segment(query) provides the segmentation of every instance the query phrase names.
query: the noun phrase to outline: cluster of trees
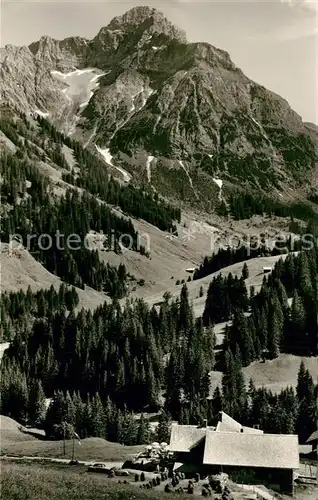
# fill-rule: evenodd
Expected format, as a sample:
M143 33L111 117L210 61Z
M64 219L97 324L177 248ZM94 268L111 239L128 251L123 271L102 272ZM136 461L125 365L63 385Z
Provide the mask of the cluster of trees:
M292 203L288 204L268 198L264 196L256 195L249 193L240 192L231 194L228 199L229 207L229 211L235 220L247 219L256 214L261 215L265 214L270 215L275 215L281 217L293 217L301 220L308 221L312 220L317 222L318 218L317 212L312 207L310 204L302 203Z
M174 221L180 222L181 214L179 208L176 208L159 198L158 194L150 188L139 189L131 184L121 184L109 175L104 163L88 151L82 149L78 143L73 143L72 145L77 163L80 167L79 175L71 179L69 173L68 178L74 184L85 189L91 193L111 204L120 207L126 213L137 218L143 219L164 231L175 231L176 227Z
M2 118L0 121L0 129L11 141L18 149L16 153L19 158L27 158L38 161L40 160L44 161L50 160L58 167L69 170L69 165L62 150L63 143L59 138L60 135L57 131L50 136L45 135L42 130L38 130L26 116L21 113L16 113L19 115L19 119L12 119L12 117Z
M54 439L71 438L74 431L82 438L93 436L128 445L147 443L155 439L160 442L169 440L171 417L167 411L160 411L158 427L153 435L146 415L142 414L138 419L133 411L127 409L125 405L119 407L108 397L103 398L98 394L82 396L79 392L55 391L46 412L46 401L42 383L37 379L29 379L20 369L18 363L14 363L7 367L1 378L1 387L0 408L2 413L21 422L44 427L47 437ZM278 433L297 433L303 443L315 429L317 414L316 402L318 395L318 388L302 361L300 365L296 390L288 387L275 394L265 387L257 389L251 380L246 388L239 359L234 358L229 351L226 356L226 364L221 388L216 388L211 399L199 398L197 392L191 399L184 397L173 405L171 398L168 405L175 412L179 404L179 412L174 415L181 424L203 424L206 417L209 425L215 425L220 411L225 411L244 425L252 426L258 424L265 432Z
M230 273L226 278L221 275L214 277L208 288L204 311L202 316L204 325L206 326L228 320L232 317L235 311L247 311L249 304L248 294L243 275L241 278L235 277Z
M256 295L252 292L249 298L244 281L248 274L248 266L244 265L241 278L235 278L230 274L225 278L219 276L211 282L208 290L203 317L205 326L232 319L231 326L226 326L224 346L247 367L252 361L265 357L276 358L281 351L302 355L316 355L318 351L318 259L317 248L297 254L289 254L285 260L279 260L269 278L265 277L261 291Z
M208 403L208 422L215 423L219 411L223 410L244 425L250 426L257 425L266 432L275 433L298 433L301 442L305 442L309 435L316 429L317 411L318 384L314 383L313 379L302 360L298 373L298 380L296 390L291 387L287 387L276 394L270 390L263 387L257 389L251 379L248 387L246 387L241 368L240 360L234 357L231 352L227 352L225 369L222 380L222 388L216 387L212 398Z
M43 424L46 434L50 438L59 439L72 437L74 430L81 438L92 437L100 437L113 442L118 442L125 445L135 445L149 443L155 438L161 441L168 441L170 432L170 418L164 411L160 414L157 429L153 432L150 426L149 421L143 413L138 416L132 411L128 411L126 407L118 408L109 398L101 399L98 393L91 397L82 398L79 393L73 393L71 396L69 392L56 391L51 401L45 418Z
M42 424L45 416L46 406L46 399L41 380L28 378L27 375L20 370L18 363L12 362L6 366L2 373L1 382L0 405L0 410L1 414L9 416L19 422L24 423L28 422L31 425L37 426Z
M274 256L284 254L290 251L297 251L301 249L302 242L301 239L295 239L290 236L285 239L277 240L272 248L268 247L266 242L265 235L261 235L261 241L251 240L249 244L241 245L237 247L220 248L217 253L213 253L210 257L206 256L202 263L193 275L193 280L199 279L209 275L225 267L241 262L259 257L268 256ZM297 233L300 229L297 223ZM291 224L295 222L292 221Z
M69 312L62 308L42 318L35 318L32 324L13 332L11 345L4 355L2 366L3 377L6 378L6 371L13 364L18 363L20 371L30 380L41 380L45 392L49 397L56 389L80 392L85 395L99 392L101 399L109 396L116 405L137 411L149 411L159 409L162 394L167 392L167 407L171 406L182 391L184 398L204 397L208 385L207 374L213 367L213 336L210 331L203 328L202 322L194 320L188 297L187 289L184 284L180 300L172 301L167 297L159 312L154 308L150 309L143 301L129 302L122 309L117 301L109 305L105 304L93 312L81 310L77 315L73 310ZM178 372L179 382L175 383Z
M38 206L46 200L49 183L49 179L44 175L40 173L38 168L31 162L26 159L21 159L18 155L8 154L3 152L0 157L0 172L2 181L1 188L2 203L17 206L15 205L22 204L23 206L27 193L30 198L31 196L35 206ZM22 207L20 211L24 211ZM3 223L5 223L5 217Z
M133 445L149 443L155 440L169 442L171 419L169 414L162 410L159 416L157 428L153 431L145 414L137 415L126 407L118 408L108 397L103 399L97 393L92 396L87 395L83 398L79 392L56 391L49 402L46 398L41 381L37 379L33 380L28 379L20 370L18 365L12 365L1 382L0 409L1 413L9 416L24 424L33 425L43 428L48 439L71 439L75 431L81 438L92 437L99 437L126 445Z
M21 290L17 292L2 292L0 299L0 315L1 319L0 332L0 336L1 340L6 341L11 340L14 336L16 331L26 328L32 322L34 318L44 318L62 309L70 311L78 306L79 300L78 293L74 287L68 287L62 283L58 291L52 286L47 290L42 289L37 292L32 292L30 285L25 293Z

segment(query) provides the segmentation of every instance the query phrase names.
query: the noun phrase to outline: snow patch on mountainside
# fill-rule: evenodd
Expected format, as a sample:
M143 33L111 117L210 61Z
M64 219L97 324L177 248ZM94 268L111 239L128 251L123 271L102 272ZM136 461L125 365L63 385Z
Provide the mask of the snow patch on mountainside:
M186 174L188 178L191 188L193 189L193 184L191 176L190 176L188 171L181 160L178 160L179 163L182 168Z
M62 90L69 103L74 103L83 111L88 104L95 91L99 86L99 79L107 73L100 73L96 74L96 69L92 68L72 71L67 73L63 73L55 70L51 71L51 75L68 86Z
M154 90L150 88L146 89L144 89L144 91L142 95L143 99L141 109L145 106L149 98L154 92Z
M156 131L156 129L162 117L162 116L163 115L159 114L154 125L153 132L154 134Z
M107 73L100 73L102 74L96 75L90 80L89 85L88 92L89 90L89 95L87 99L85 101L80 104L81 111L89 104L90 100L94 94L94 93L99 86L99 84L98 79L105 75Z
M215 183L219 188L220 189L218 199L219 197L219 201L221 202L223 198L222 197L222 193L223 181L221 179L217 178L213 178L213 180Z
M44 118L48 117L50 114L51 113L40 111L42 110L36 109L33 111L40 116Z
M131 97L132 101L132 105L130 111L130 112L134 112L136 109L135 103L134 102L136 97L144 91L144 88L143 88L140 90Z
M4 342L6 343L1 343L0 346L0 363L1 361L1 360L5 351L10 347L10 343L8 342Z
M116 166L112 163L113 156L111 155L110 150L109 148L105 148L103 149L95 145L96 149L101 155L106 163L114 168L119 171L122 175L125 182L129 182L131 178L131 175L126 171L120 167Z
M213 181L217 184L221 191L223 185L223 181L221 179L213 178Z
M57 77L57 78L66 80L71 77L76 76L80 76L87 73L90 73L95 70L91 68L86 68L88 69L81 70L77 69L73 71L67 73L63 73L59 71L55 70L52 70L51 73L52 75Z
M147 159L146 167L147 175L148 182L151 182L151 163L154 158L154 156L148 156Z

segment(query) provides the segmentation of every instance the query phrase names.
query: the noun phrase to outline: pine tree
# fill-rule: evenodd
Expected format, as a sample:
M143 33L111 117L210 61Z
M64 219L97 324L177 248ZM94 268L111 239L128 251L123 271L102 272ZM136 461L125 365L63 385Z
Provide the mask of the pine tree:
M212 403L212 407L213 419L215 420L216 417L218 417L223 408L223 401L222 394L220 390L219 386L217 386L213 393Z
M145 417L143 413L142 413L140 417L138 425L137 438L137 444L147 444L150 442L151 438L151 431L150 427L149 422Z
M28 419L29 423L35 426L41 425L43 421L45 415L46 405L46 400L42 385L39 380L34 380L30 385L29 395L28 402Z
M296 392L298 401L298 412L296 425L296 429L299 436L300 442L304 442L315 429L316 425L316 407L317 403L315 399L315 390L313 380L307 368L305 368L304 361L302 360L299 368Z
M54 393L54 394L47 411L45 420L44 425L45 433L48 438L54 438L56 437L54 429L54 426L58 426L62 425L66 422L68 423L66 419L67 415L67 408L64 395L62 391L58 391Z
M190 328L192 324L192 313L191 308L189 302L189 298L188 289L186 285L187 284L184 284L181 291L180 298L179 312L178 327L179 331L183 330L181 331L187 332Z
M249 271L247 263L245 262L242 269L242 279L244 280L248 279L249 275Z
M169 443L170 441L171 424L171 420L169 415L166 411L162 411L159 416L158 423L156 430L157 441L160 443L165 442Z
M286 334L286 342L290 350L295 351L302 352L302 348L306 340L305 338L306 330L306 315L302 301L296 290L295 290L292 301L290 316L290 322L289 327Z
M105 415L104 410L99 394L97 393L93 398L91 404L91 431L93 436L102 437L106 437Z
M269 355L271 359L277 358L280 353L280 341L282 334L281 329L281 325L280 320L277 314L277 310L273 309L271 313L269 330L268 345Z

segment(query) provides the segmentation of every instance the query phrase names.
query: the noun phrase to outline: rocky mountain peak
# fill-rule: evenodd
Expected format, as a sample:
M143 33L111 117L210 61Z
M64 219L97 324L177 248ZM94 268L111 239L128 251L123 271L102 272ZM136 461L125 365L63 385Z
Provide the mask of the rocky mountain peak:
M134 7L123 14L112 19L112 21L108 24L109 29L117 29L125 25L138 25L147 19L153 16L163 16L163 14L155 9L150 7L144 6L138 6Z
M30 44L29 47L30 51L34 54L48 50L48 51L52 50L54 46L56 46L57 41L52 38L49 36L41 36L39 40Z
M184 31L174 25L165 17L163 13L154 8L143 6L138 6L131 9L122 15L112 19L112 20L106 28L112 31L118 30L129 31L142 25L146 25L148 30L152 33L164 34L183 43L187 43L186 35Z

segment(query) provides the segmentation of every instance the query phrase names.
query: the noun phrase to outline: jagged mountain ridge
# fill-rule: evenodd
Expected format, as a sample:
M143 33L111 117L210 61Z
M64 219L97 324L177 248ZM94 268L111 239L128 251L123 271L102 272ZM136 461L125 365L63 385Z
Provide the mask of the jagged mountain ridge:
M317 169L317 131L305 124L285 100L250 80L234 64L227 53L207 43L188 43L184 32L175 27L157 10L147 7L137 7L114 19L91 40L75 37L59 41L44 37L27 47L4 47L1 56L2 99L29 113L43 113L65 132L83 141L88 148L107 148L106 162L110 163L113 156L120 168L126 168L137 180L146 178L167 195L196 200L203 194L202 185L217 198L214 179L221 178L225 184L275 192L284 196L286 186L295 188Z

